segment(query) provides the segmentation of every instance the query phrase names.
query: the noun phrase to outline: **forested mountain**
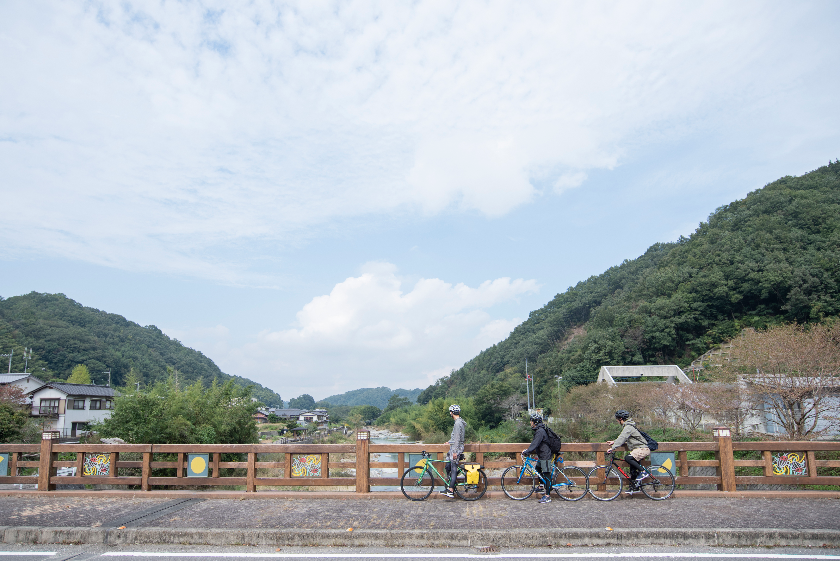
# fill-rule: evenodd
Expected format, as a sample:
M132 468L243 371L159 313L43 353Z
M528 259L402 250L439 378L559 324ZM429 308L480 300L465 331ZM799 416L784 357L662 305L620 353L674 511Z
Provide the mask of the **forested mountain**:
M601 365L676 364L684 366L713 346L738 334L746 326L760 327L785 322L812 322L840 314L840 162L836 161L800 177L787 176L749 194L746 198L718 208L689 238L682 237L675 243L655 243L639 258L626 261L567 290L536 311L505 340L483 352L421 394L417 400L423 404L436 397L468 395L497 400L524 387L522 374L527 357L539 398L557 391L558 375L566 386L594 381Z
M421 388L410 390L400 389L392 390L386 387L379 387L377 388L366 388L348 391L343 394L334 395L326 398L319 403L328 403L332 405L347 405L351 406L366 405L372 405L382 410L386 407L391 396L396 395L407 397L413 404L419 395L423 390Z
M28 371L45 380L66 379L75 365L83 364L89 367L94 383L103 384L107 382L108 374L101 374L110 369L113 386L121 385L132 367L140 376L145 385L168 377L167 367L177 371L180 384L187 384L200 380L207 386L214 380L222 382L232 378L240 385L254 385L253 396L269 406L282 406L281 398L277 393L248 379L223 373L214 362L200 352L183 346L179 341L170 338L153 325L143 327L121 316L86 307L60 294L44 294L33 292L26 295L0 299L0 353L9 353L14 349L11 372L23 372L25 367L23 355L24 348L33 348L32 357L28 364Z

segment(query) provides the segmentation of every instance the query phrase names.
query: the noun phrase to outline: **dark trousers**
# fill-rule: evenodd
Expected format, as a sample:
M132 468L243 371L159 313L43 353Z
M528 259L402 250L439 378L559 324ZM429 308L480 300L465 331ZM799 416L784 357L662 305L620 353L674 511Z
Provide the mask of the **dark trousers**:
M632 479L636 479L642 470L642 465L628 453L624 457L625 462L630 465L630 475Z
M458 463L456 459L451 459L445 466L448 481L451 481L449 488L455 489L455 479L457 472Z

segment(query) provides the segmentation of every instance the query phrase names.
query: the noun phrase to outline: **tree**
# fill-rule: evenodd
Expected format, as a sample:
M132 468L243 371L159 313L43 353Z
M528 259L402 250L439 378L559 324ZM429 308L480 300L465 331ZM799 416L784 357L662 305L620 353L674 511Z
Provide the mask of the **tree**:
M383 416L384 414L394 410L410 407L412 403L410 399L406 397L395 394L390 397L388 403L382 412Z
M309 410L315 407L315 400L310 394L304 394L296 398L291 399L289 403L289 408L296 409L300 409Z
M10 385L1 385L0 390L0 443L32 442L37 435L37 422L29 416L26 403L26 398L21 389Z
M795 440L815 438L831 430L838 423L839 417L837 394L840 389L840 321L833 321L825 324L803 325L795 323L770 327L764 330L746 329L732 341L730 360L723 363L717 374L730 384L742 384L749 395L755 414L766 414L790 438Z
M90 372L87 366L82 364L78 364L73 368L70 376L67 380L67 383L78 384L84 384L88 385L92 384Z
M354 407L351 411L351 415L353 413L358 413L362 421L366 424L370 424L379 417L383 413L380 409L374 406L370 405L362 405Z
M207 389L197 382L185 388L177 388L171 381L159 382L147 391L141 390L116 396L111 417L90 427L104 437L119 437L130 443L171 443L182 444L205 443L254 443L258 441L256 425L253 415L257 410L257 403L252 401L250 387L242 388L229 379L224 385L214 383Z

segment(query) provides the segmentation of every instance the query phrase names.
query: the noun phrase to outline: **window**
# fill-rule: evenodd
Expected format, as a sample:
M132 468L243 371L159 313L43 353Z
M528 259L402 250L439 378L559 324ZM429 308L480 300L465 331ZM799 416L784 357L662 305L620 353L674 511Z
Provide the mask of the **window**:
M38 413L39 415L43 415L58 414L59 404L59 399L41 399L39 404Z
M113 401L111 400L105 400L105 409L110 410L114 409L113 408Z
M90 402L90 409L93 410L98 410L102 409L102 401L100 400L93 400L93 398Z
M72 400L72 409L77 410L84 410L85 408L85 400L83 399L76 399Z

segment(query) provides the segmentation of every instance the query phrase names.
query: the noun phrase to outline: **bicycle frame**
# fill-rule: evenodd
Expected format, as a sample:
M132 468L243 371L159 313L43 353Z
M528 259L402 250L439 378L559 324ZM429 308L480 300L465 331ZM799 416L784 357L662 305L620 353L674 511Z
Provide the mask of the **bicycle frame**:
M421 477L431 470L432 474L442 481L447 488L450 488L451 481L445 477L437 470L433 464L433 462L441 462L439 463L449 462L449 460L443 460L431 459L430 454L428 455L424 455L424 469L420 477ZM457 473L453 469L453 477L457 477Z

